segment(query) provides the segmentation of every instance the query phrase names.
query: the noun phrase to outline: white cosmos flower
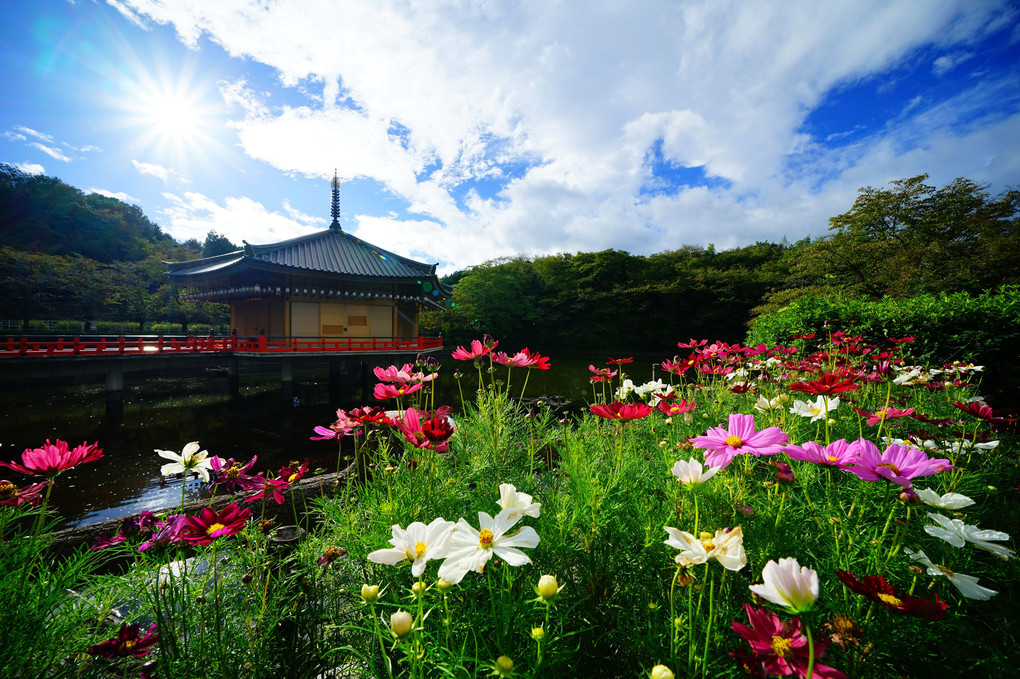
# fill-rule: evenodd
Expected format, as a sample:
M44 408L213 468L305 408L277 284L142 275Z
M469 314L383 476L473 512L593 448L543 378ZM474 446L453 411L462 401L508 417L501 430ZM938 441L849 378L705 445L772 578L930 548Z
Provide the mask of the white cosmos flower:
M810 417L811 422L825 419L829 413L834 412L839 404L838 396L829 398L819 395L813 404L811 401L794 401L788 412L805 417Z
M665 383L661 380L650 381L633 388L633 392L643 399L647 400L651 396L656 393L672 393L673 389L671 385ZM657 405L658 399L654 397L652 405Z
M189 442L183 449L180 455L172 451L156 449L154 450L159 456L174 461L161 467L161 475L166 476L177 473L197 472L205 482L209 482L210 478L211 460L206 459L209 453L204 450L199 451L199 442Z
M759 412L763 413L767 413L778 408L789 400L789 396L785 394L782 394L768 400L765 396L759 396L753 407Z
M992 530L983 530L973 525L964 524L960 519L951 519L942 515L929 512L928 516L939 524L939 526L925 526L924 530L928 534L942 539L959 548L964 547L966 542L970 542L976 547L993 553L1004 559L1008 559L1014 555L1013 551L1003 546L989 541L1001 541L1010 539L1009 534Z
M686 461L679 460L674 464L671 470L680 482L686 485L694 485L707 481L719 471L720 467L709 467L706 471L701 462L693 457Z
M664 529L670 536L664 543L681 551L674 557L677 564L685 567L704 563L713 557L726 569L734 571L740 570L747 562L746 555L742 542L742 528L739 526L729 531L718 531L713 535L707 532L701 532L698 538L689 533L668 526Z
M748 586L755 594L794 613L808 612L812 609L819 592L817 572L806 567L801 567L795 558L781 558L778 563L772 560L766 563L762 572L763 584Z
M974 505L975 501L968 497L961 494L951 492L940 496L936 491L929 489L924 489L914 488L915 491L921 501L930 506L943 509L955 510Z
M978 600L988 600L999 592L978 585L978 577L957 573L943 566L933 564L922 550L915 551L905 547L904 552L912 559L921 563L926 566L928 574L934 576L945 576L965 597Z
M615 399L619 401L625 401L636 388L636 386L632 380L626 377L619 388L615 392Z
M451 584L457 584L468 571L482 572L486 563L495 556L514 567L531 563L531 559L516 547L535 548L539 542L539 537L533 528L526 526L510 534L507 533L520 519L522 515L516 508L508 508L493 517L484 512L478 512L480 531L473 528L464 518L460 518L454 529L447 558L440 567L438 577Z
M893 380L893 384L901 385L909 383L916 379L921 379L921 369L917 368L912 368L904 372L903 372ZM895 368L898 370L903 370L900 368Z
M415 522L409 525L406 530L397 525L392 526L392 537L389 542L393 547L374 551L368 555L368 559L375 563L394 565L405 560L412 561L411 573L415 577L420 577L429 560L446 558L455 523L441 518L434 519L428 526L421 522Z
M989 441L987 442L975 443L970 440L965 439L963 440L943 441L943 448L948 452L954 454L958 454L968 449L974 449L986 451L994 450L999 444L998 440Z
M499 486L500 496L498 503L501 509L516 509L520 514L534 518L539 518L541 504L533 501L532 495L517 491L514 485L510 484L502 484Z

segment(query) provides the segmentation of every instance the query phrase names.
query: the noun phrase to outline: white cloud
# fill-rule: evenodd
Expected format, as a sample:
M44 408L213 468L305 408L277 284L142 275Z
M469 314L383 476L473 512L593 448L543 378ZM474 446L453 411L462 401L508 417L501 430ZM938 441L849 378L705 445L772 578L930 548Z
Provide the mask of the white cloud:
M43 133L28 127L20 125L15 125L12 129L24 135L33 137L48 143L53 143L54 139L51 135ZM21 139L26 138L22 136Z
M42 165L34 163L14 163L13 166L26 174L41 175L45 173L45 169Z
M180 174L173 170L157 164L148 163L132 160L132 163L138 173L144 175L149 175L154 176L160 179L166 184L170 179L175 178L188 183Z
M712 241L719 247L825 232L828 218L849 208L858 187L923 172L1002 179L998 171L1012 166L1011 146L991 144L989 130L1012 135L1012 117L987 118L960 97L950 102L917 99L883 128L859 140L856 131L814 139L801 130L806 118L834 91L866 81L932 50L934 71L943 76L970 57L975 43L997 27L1014 25L1017 16L1007 3L887 1L748 3L733 1L611 3L545 2L408 3L398 0L274 2L118 0L120 12L174 27L183 43L195 48L203 35L230 54L271 66L285 88L322 90L312 106L279 106L244 80L220 84L224 100L238 109L233 125L245 154L286 173L325 178L335 165L342 179L373 178L406 204L408 216L356 215L355 234L398 252L460 268L495 256L616 248L645 253ZM651 154L656 148L667 166L698 168L715 184L652 192ZM466 188L478 178L498 182L483 196ZM282 214L263 212L260 219L281 229Z
M126 193L122 192L116 192L92 187L84 190L86 194L91 194L93 193L117 199L123 202L138 204L142 203L138 199L133 197Z
M34 148L57 160L64 162L70 162L72 159L60 151L59 149L36 142L27 144L29 147Z
M277 242L309 233L315 230L285 215L267 210L262 204L247 197L227 197L222 205L207 196L194 192L186 192L181 196L169 193L162 194L170 205L160 212L166 220L161 222L166 232L178 240L197 239L202 242L209 231L215 231L238 245L244 240L255 244ZM303 220L315 221L313 218L302 215Z

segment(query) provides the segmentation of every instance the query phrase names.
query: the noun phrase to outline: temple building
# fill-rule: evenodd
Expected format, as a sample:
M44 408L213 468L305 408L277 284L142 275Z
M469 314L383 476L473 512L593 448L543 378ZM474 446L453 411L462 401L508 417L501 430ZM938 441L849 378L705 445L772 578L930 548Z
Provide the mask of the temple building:
M245 243L242 250L185 262L167 262L169 278L179 286L181 299L230 303L232 328L241 336L262 335L282 337L418 338L418 312L424 308L439 308L453 292L436 278L436 266L405 258L354 237L343 230L339 222L339 181L335 175L332 181L332 224L326 230L264 246Z

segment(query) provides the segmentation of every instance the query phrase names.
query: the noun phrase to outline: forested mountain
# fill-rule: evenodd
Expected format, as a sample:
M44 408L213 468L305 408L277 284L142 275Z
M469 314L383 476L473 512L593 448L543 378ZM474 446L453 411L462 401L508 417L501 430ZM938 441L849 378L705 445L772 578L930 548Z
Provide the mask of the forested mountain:
M87 194L53 177L30 175L6 164L0 166L0 318L27 322L32 319L62 319L89 322L98 319L144 323L150 321L184 323L224 323L227 316L225 305L181 303L165 275L165 260L181 261L207 255L206 249L234 249L228 240L210 232L204 246L195 239L179 244L145 216L140 208L100 194Z

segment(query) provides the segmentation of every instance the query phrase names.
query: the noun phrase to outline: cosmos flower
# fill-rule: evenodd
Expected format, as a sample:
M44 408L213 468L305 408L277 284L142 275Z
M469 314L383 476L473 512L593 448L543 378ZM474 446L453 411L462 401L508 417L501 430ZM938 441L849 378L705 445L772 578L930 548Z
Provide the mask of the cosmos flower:
M789 388L794 391L804 392L816 395L825 395L829 396L860 388L860 384L855 382L851 379L841 377L832 373L824 374L817 380L792 383Z
M392 536L389 543L394 547L373 551L367 556L370 561L381 564L394 565L406 560L411 562L411 572L415 578L420 577L424 571L429 560L446 558L455 523L441 518L434 519L428 526L421 522L415 522L409 525L406 530L397 525L391 527Z
M44 445L35 449L25 449L22 454L22 463L10 462L0 462L1 465L23 474L42 476L52 479L64 471L71 469L80 464L95 461L103 457L102 450L98 448L98 444L88 445L86 441L73 449L69 449L69 445L65 441L59 440L52 444L48 438Z
M837 570L836 575L850 590L880 604L887 609L932 621L941 620L948 605L939 601L937 595L934 601L898 592L897 588L891 585L881 576L866 575L860 580L853 573L842 570Z
M502 484L499 486L500 496L498 504L502 510L512 509L518 511L521 515L536 518L540 517L540 512L541 504L533 501L533 497L529 494L517 491L514 485L510 484Z
M495 342L490 346L478 340L472 340L471 345L471 349L469 352L459 345L452 354L452 358L459 360L472 360L489 354L494 347L499 343Z
M700 461L695 458L691 458L687 461L679 460L673 465L671 471L678 481L687 486L692 486L706 481L713 477L719 470L719 467L709 467L705 470Z
M427 448L440 452L447 450L449 446L449 440L455 432L447 417L437 417L422 421L420 412L412 407L405 411L402 420L394 423L395 427L403 434L406 441L416 448Z
M493 362L499 364L511 367L527 367L542 370L546 370L550 368L550 359L536 352L532 352L526 347L512 356L502 352L497 352L492 355Z
M166 476L178 473L186 474L197 472L204 482L208 483L210 479L209 472L212 467L212 462L208 458L208 452L200 449L199 442L188 442L179 455L173 451L154 449L159 456L173 461L161 467L161 475Z
M731 623L731 628L750 645L754 657L745 660L756 662L763 676L768 675L806 677L809 660L808 640L800 620L796 617L784 622L774 613L766 609L743 604L750 626L737 622ZM846 679L846 675L838 670L817 662L818 658L823 657L828 644L822 640L813 642L815 662L812 675L829 679Z
M802 567L795 558L781 558L778 563L772 560L768 561L762 571L763 584L750 585L749 589L760 597L786 609L792 613L800 613L810 611L813 607L819 592L817 572L806 567Z
M394 398L399 398L416 392L423 388L423 384L419 382L414 384L409 383L397 385L385 383L380 383L376 384L373 390L373 394L376 399L383 400Z
M883 410L879 410L873 413L855 407L851 410L867 418L866 423L870 427L889 419L911 416L915 412L914 408L901 409L891 408L887 408Z
M251 509L239 507L236 503L232 503L219 512L210 507L203 507L198 517L187 517L181 539L186 542L197 545L208 545L218 538L235 534L241 531L252 514Z
M730 414L728 430L720 426L709 429L705 435L695 437L689 440L696 448L706 449L705 460L710 466L722 468L727 467L735 456L748 453L758 456L778 454L789 440L788 436L775 426L759 431L755 430L754 415Z
M140 628L138 624L132 624L122 623L116 638L107 641L90 647L85 652L91 655L98 656L110 659L122 658L131 656L136 657L143 657L150 653L159 639L159 635L156 633L157 625L152 625L147 631L144 636L140 637Z
M975 504L974 500L961 494L950 492L940 496L936 491L929 489L914 489L917 495L923 503L936 508L954 510L970 506Z
M829 413L835 411L840 402L838 397L829 398L823 395L819 395L816 399L814 403L807 401L794 401L789 411L790 413L809 418L811 422L827 419Z
M526 526L514 532L510 532L523 515L513 507L500 511L495 518L484 512L478 513L480 530L475 530L463 517L458 521L450 545L449 553L439 570L438 577L453 585L457 585L468 571L482 572L485 566L494 556L515 567L531 563L531 559L517 547L535 548L539 542L539 537L533 528Z
M154 547L163 547L180 541L186 522L187 517L184 514L168 515L164 520L157 523L156 528L150 540L144 542L139 546L138 550L143 552Z
M687 401L684 399L672 400L660 399L656 407L662 413L669 417L689 412L697 406L694 401Z
M801 445L788 445L783 448L784 452L792 459L835 468L846 471L851 461L856 458L856 453L845 439L839 439L824 447L814 441L808 441Z
M926 567L927 573L932 576L945 576L960 592L965 597L977 600L988 600L999 592L979 585L977 577L954 572L950 569L933 563L922 550L915 551L909 548L903 550L911 559L919 562Z
M223 487L224 491L231 494L249 490L259 485L258 477L247 474L257 462L257 455L253 455L252 459L244 464L231 458L225 461L217 456L211 456L210 461L210 467L216 477L212 485Z
M42 501L41 491L46 488L47 483L43 482L29 485L19 489L13 482L6 480L0 480L0 506L18 506L24 504L37 505Z
M603 418L621 420L628 420L644 418L650 414L653 410L652 406L642 403L623 403L618 400L608 404L594 404L589 407L591 413Z
M714 535L702 531L697 539L690 533L666 526L665 529L670 537L664 543L681 551L675 557L676 563L681 566L699 565L714 558L726 569L736 571L744 567L747 561L742 542L743 534L740 526L727 531L717 530Z
M290 485L285 479L273 478L267 475L261 474L253 478L257 483L258 492L245 498L245 501L250 503L260 499L267 499L271 496L277 504L281 505L287 500L283 493Z
M954 468L948 459L930 458L921 450L892 443L880 454L875 443L860 438L849 446L856 452L856 457L851 462L848 471L865 481L887 480L909 489L912 485L912 479L931 475Z
M1010 540L1009 534L999 531L979 529L977 526L965 524L960 519L951 519L942 515L929 512L928 517L940 525L936 526L925 526L923 530L930 535L942 539L956 547L961 548L968 542L979 548L993 553L1005 560L1015 555L1013 551L992 541Z

